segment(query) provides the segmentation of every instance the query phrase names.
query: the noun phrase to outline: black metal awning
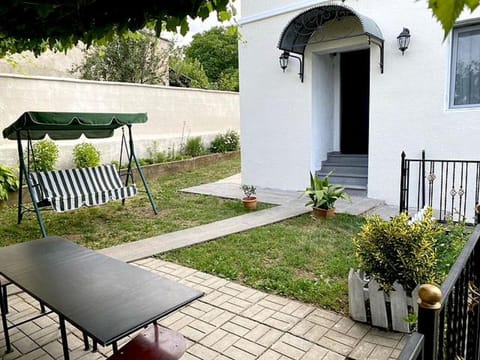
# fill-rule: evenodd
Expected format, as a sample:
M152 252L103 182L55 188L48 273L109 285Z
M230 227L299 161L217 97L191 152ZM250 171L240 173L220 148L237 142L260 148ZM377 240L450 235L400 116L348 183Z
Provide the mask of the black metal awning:
M328 5L322 5L311 8L300 14L290 21L283 31L278 44L278 49L298 54L303 58L306 46L314 33L322 30L322 27L332 22L347 19L354 20L358 25L349 33L338 37L328 38L328 40L318 42L323 42L363 36L367 38L369 44L373 43L379 46L380 50L380 69L383 74L384 50L384 41L382 33L377 24L371 19L356 12L348 7L339 5L330 4Z

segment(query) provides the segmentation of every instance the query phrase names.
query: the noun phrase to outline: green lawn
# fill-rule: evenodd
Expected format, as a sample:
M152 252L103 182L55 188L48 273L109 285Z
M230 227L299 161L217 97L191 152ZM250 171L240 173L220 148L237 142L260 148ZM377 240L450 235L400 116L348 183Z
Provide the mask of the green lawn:
M357 267L352 239L364 223L364 218L339 213L333 220L313 219L309 213L298 217L245 232L228 236L203 244L159 255L160 258L239 282L254 288L300 300L343 313L348 311L347 277L349 269ZM149 182L160 212L158 216L154 215L145 193L127 201L126 206L122 206L120 202L113 202L100 207L80 209L76 211L59 214L51 211L44 213L48 234L62 236L94 249L98 249L212 222L246 213L240 201L220 199L216 197L180 193L179 189L218 180L241 171L239 158L220 162L190 171L180 172ZM16 207L1 209L0 226L0 247L41 237L35 214L28 214L21 225L16 225ZM440 265L447 272L462 247L462 242L456 243L444 240L445 245L449 244ZM448 234L459 234L460 239L465 239L464 232L461 228ZM260 211L271 205L259 204Z
M180 172L174 175L165 176L149 183L160 213L155 217L145 193L127 200L124 207L117 201L98 207L86 208L64 213L57 213L50 211L43 212L48 234L62 236L93 249L103 248L126 242L133 241L157 235L212 222L246 213L240 201L220 199L215 197L181 193L179 189L214 181L230 176L240 171L240 160L238 159L224 161L191 171ZM41 237L38 224L34 213L27 213L21 225L16 225L17 206L11 206L0 210L0 247ZM259 209L266 208L266 204L259 204Z
M248 286L311 303L340 312L348 312L347 277L350 268L355 267L354 248L351 238L357 233L364 222L363 218L339 213L333 220L313 219L309 213L305 215L238 234L231 235L211 242L162 254L160 258L240 282Z

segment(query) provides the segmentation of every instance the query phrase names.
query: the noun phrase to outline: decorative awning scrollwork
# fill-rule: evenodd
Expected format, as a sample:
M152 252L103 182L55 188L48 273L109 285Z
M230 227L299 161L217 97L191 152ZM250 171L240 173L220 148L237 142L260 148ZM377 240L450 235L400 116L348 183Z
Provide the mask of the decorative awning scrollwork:
M331 41L362 36L366 37L369 44L373 43L380 47L380 67L381 73L383 73L384 63L384 41L382 33L379 27L372 19L368 18L345 6L334 4L323 4L309 9L292 19L282 32L278 45L279 49L285 52L299 54L303 63L305 49L312 37L312 34L321 32L323 28L335 21L352 20L345 23L350 27L344 29L341 35L337 37L331 37L318 40L314 43Z

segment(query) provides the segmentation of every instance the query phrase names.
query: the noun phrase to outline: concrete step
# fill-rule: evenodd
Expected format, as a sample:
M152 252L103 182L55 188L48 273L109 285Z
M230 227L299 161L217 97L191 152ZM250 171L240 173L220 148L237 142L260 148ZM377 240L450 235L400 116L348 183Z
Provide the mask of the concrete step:
M381 200L367 198L363 196L359 197L353 195L350 202L343 200L337 201L336 206L338 212L343 212L356 215L362 215L367 213L373 209L383 205L385 203Z
M330 177L331 183L343 185L350 195L357 196L361 196L365 197L367 195L368 173L368 155L360 154L342 154L338 152L332 152L327 155L328 157L326 161L322 162L322 168L316 172L316 176L323 177L327 175L331 171L333 171Z
M347 186L346 188L345 186L345 191L351 196L362 197L366 197L367 195L367 191L366 187L360 187L362 186L352 188Z
M322 166L328 165L329 166L336 166L340 167L344 166L359 167L367 167L368 169L368 164L362 160L358 161L353 161L349 163L347 162L336 161L334 160L328 159L322 162Z
M365 186L366 188L368 181L368 177L367 175L357 174L346 174L342 175L342 174L333 173L329 178L330 178L330 183L335 184L340 184L346 187L346 186L350 185ZM320 171L316 175L323 177L327 174L322 172L324 171Z
M327 153L327 161L325 162L341 163L345 164L346 163L361 164L368 165L368 155L360 154L343 154L335 152L331 153Z
M331 171L338 176L340 174L345 175L353 174L360 175L368 175L368 166L355 165L339 164L323 163L321 170L318 172L322 174L327 174Z

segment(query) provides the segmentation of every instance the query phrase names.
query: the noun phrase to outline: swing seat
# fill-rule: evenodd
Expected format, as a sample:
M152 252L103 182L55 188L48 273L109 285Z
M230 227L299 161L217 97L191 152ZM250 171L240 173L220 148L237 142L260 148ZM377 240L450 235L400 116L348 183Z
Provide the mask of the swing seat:
M90 168L31 173L28 169L35 168L35 160L32 141L44 139L47 135L52 140L77 140L83 136L89 139L111 138L117 128L122 130L122 136L120 154L120 165L122 161L122 155L125 151L129 169L136 168L154 213L158 214L155 202L135 153L132 131L132 124L144 124L147 120L147 113L95 113L25 112L13 123L2 131L4 138L17 141L19 163L19 177L20 187L27 184L42 236L46 237L47 233L41 212L38 209L43 206L50 206L58 212L76 209L82 206L91 206L104 204L111 200L123 200L136 194L138 188L134 185L133 172L128 172L123 184L118 173L113 165L106 165ZM23 205L23 191L18 191L18 224L21 224L23 216L29 209ZM22 143L23 139L27 141L27 152L25 155ZM128 128L128 143L125 134L124 128Z
M123 200L137 194L137 188L135 184L125 186L122 182L119 173L114 165L109 164L96 167L59 170L44 172L32 172L28 175L32 184L32 199L39 206L50 205L57 212L63 212L77 209L83 206L95 206L104 204L112 200Z

